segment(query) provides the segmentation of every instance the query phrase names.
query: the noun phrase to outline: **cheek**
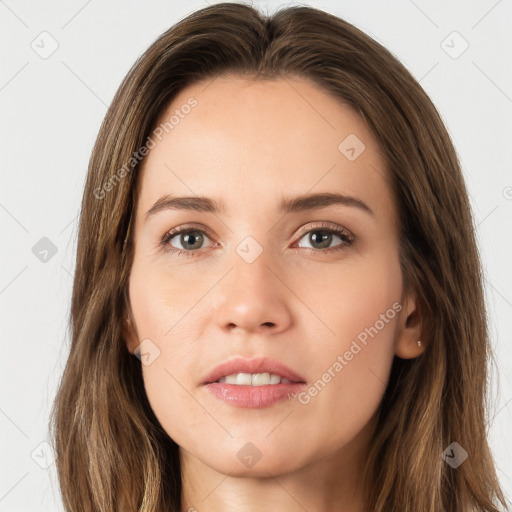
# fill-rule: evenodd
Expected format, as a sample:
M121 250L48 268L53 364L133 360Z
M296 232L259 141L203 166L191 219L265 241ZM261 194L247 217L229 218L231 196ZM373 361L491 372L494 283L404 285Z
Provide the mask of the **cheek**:
M166 339L174 335L181 327L181 320L200 298L201 286L195 283L191 285L189 280L186 287L183 280L177 279L168 272L162 269L161 265L152 264L149 258L143 262L137 261L133 265L130 277L130 300L140 339L147 338Z
M350 442L364 429L376 412L385 392L394 355L393 351L396 322L396 310L385 300L376 300L373 296L373 302L366 302L366 309L362 310L353 303L339 318L336 327L338 334L334 342L324 342L315 352L312 358L314 368L313 379L308 388L298 397L298 402L304 409L305 419L300 430L305 439L314 439L318 441L317 450L328 455L329 451ZM315 422L307 421L308 418L318 418ZM384 321L380 315L380 311L384 311Z
M400 303L402 280L398 257L368 259L364 265L347 266L331 274L329 279L325 276L318 275L315 282L323 288L312 287L308 290L309 304L315 306L325 326L329 328L328 336L323 336L316 345L312 364L315 381L298 400L312 415L326 420L310 428L319 430L316 434L332 436L333 425L345 425L346 429L334 430L347 441L357 433L376 411L386 388L394 355L394 346L398 315L402 307Z
M198 300L197 294L190 290L186 293L176 284L176 280L164 278L161 271L147 266L143 269L134 265L130 279L130 300L137 327L139 340L145 348L142 352L148 354L146 360L143 355L142 370L145 391L152 409L160 423L174 440L179 443L185 439L187 431L204 421L204 411L189 393L197 377L194 373L195 364L200 357L199 343L201 339L200 324L195 310L191 309Z
M348 258L343 262L326 268L320 266L308 268L303 275L294 276L293 290L301 290L301 297L308 308L317 318L311 320L319 334L318 339L327 341L341 348L359 336L363 342L369 335L367 330L376 327L382 340L392 338L402 291L402 277L398 257L392 246L386 253L386 248L374 251L363 258L353 257Z

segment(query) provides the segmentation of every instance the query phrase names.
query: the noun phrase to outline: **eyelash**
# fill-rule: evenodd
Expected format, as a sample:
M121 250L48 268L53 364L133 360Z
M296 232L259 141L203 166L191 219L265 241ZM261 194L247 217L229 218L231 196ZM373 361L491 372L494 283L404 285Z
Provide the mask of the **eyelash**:
M307 230L301 232L299 236L299 240L309 233L316 231L320 231L335 234L344 242L332 248L324 249L314 249L306 247L301 249L313 253L330 253L338 250L342 250L353 243L355 238L349 231L344 228L330 225L331 224L321 223ZM179 257L193 257L197 256L200 250L185 251L180 249L172 248L169 243L171 239L180 234L185 233L194 233L198 232L208 236L207 232L201 229L187 226L181 226L171 230L165 234L161 240L160 245L164 247L166 251L175 254Z

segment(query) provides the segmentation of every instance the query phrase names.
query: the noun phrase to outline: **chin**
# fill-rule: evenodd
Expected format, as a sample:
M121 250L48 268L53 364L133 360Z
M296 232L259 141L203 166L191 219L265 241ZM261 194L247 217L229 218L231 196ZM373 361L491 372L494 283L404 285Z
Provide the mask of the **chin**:
M281 456L277 457L274 455L266 458L263 456L251 467L247 467L237 459L225 458L223 463L219 465L219 460L213 461L213 464L209 464L212 468L221 473L234 477L245 478L249 477L260 478L268 478L272 476L277 477L281 475L290 473L300 468L284 460Z

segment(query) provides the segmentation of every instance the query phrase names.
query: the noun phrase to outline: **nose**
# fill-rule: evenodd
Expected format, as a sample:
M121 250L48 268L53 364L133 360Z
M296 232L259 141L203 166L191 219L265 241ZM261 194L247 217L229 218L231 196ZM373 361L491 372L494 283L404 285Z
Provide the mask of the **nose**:
M217 324L222 330L241 330L253 333L277 333L287 329L292 322L291 301L293 294L286 285L286 277L280 266L264 250L254 261L250 262L236 252L231 260L232 269L223 281L218 286L216 299L217 309L215 316Z

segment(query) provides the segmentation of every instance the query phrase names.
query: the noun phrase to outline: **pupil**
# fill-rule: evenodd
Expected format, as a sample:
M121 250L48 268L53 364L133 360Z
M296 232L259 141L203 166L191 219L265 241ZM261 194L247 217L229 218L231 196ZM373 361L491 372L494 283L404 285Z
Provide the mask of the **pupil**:
M188 233L184 235L183 236L183 240L185 240L185 243L184 241L183 246L186 246L194 248L194 244L193 239L195 239L199 238L200 242L202 235L198 234L198 235ZM198 244L201 245L200 243Z
M329 246L332 238L332 233L324 231L316 231L311 234L311 240L315 243L316 243L320 244L322 248L327 247ZM320 233L320 236L318 236L318 233Z

